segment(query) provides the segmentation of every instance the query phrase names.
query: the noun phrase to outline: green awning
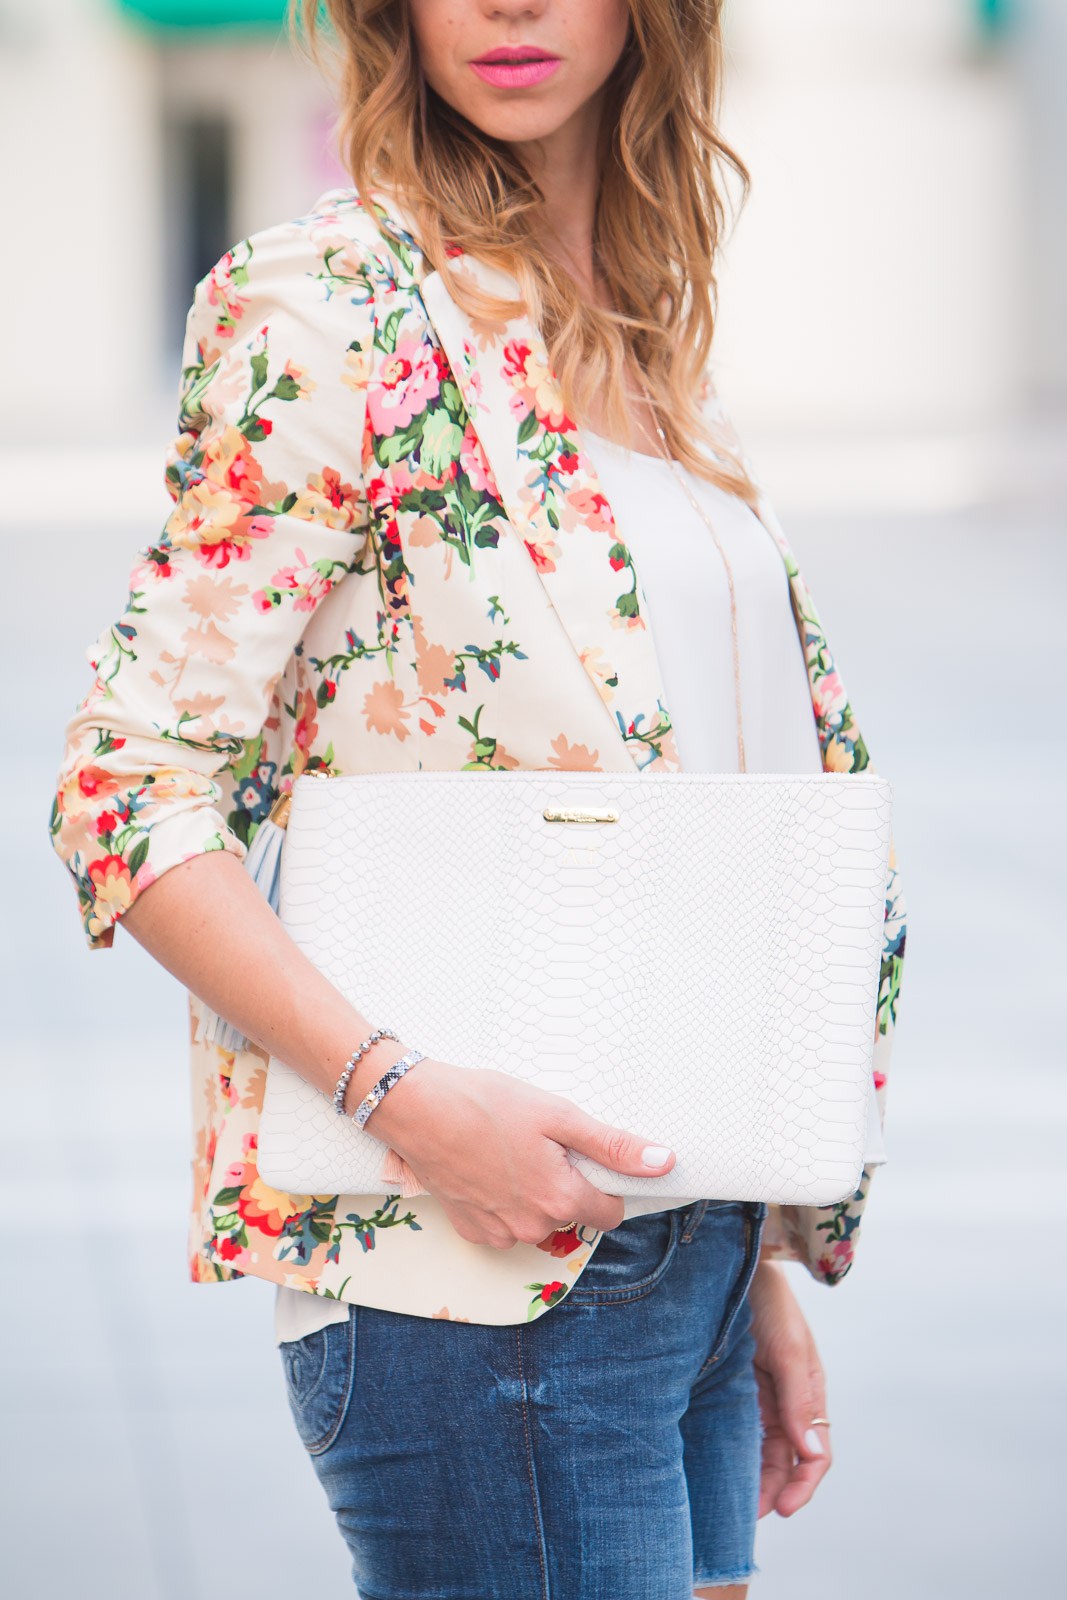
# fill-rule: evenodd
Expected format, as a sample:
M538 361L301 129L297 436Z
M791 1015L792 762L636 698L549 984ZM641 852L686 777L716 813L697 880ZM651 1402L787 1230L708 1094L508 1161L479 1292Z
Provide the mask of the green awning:
M280 28L286 12L286 0L118 0L120 10L137 17L157 27L177 30L246 27L262 27Z
M1001 32L1013 19L1014 5L1013 0L977 0L980 20L987 30L993 33Z

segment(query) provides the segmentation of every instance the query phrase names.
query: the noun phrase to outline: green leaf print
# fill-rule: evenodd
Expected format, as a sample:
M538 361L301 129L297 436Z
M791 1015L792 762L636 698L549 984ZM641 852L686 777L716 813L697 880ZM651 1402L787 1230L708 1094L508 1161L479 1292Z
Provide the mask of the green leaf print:
M131 878L135 876L147 858L149 850L149 836L145 834L130 853L127 864Z
M420 443L420 460L424 469L437 477L442 477L450 464L459 457L464 432L442 407L427 417L423 428Z
M538 428L538 421L536 412L531 410L523 420L518 431L517 439L520 445L526 444L536 433Z

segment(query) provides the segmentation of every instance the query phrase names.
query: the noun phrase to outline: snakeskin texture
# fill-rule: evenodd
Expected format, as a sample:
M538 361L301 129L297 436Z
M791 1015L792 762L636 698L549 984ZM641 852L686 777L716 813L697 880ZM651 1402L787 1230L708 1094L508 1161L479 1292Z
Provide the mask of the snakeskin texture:
M691 1196L826 1205L852 1194L862 1174L891 825L891 785L875 773L753 774L555 772L539 770L386 772L296 780L282 864L280 916L296 943L371 1022L395 1027L402 1041L462 1066L498 1069L570 1098L594 1116L675 1149L678 1162L666 1178L625 1177L573 1152L571 1158L592 1184L615 1194ZM374 1193L386 1146L275 1057L269 1063L258 1168L267 1182L288 1193ZM616 822L546 822L544 809L614 807Z

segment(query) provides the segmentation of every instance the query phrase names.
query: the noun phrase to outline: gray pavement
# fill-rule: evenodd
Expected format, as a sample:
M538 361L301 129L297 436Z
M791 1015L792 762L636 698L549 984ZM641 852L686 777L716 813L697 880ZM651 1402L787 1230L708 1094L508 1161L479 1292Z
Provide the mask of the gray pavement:
M935 516L784 516L878 768L895 782L897 842L910 905L909 949L886 1127L890 1163L876 1175L855 1271L832 1291L790 1268L827 1366L836 1463L812 1504L794 1518L761 1523L753 1595L765 1600L982 1599L1052 1593L1059 1566L1056 1484L1061 1464L1065 1089L1062 1029L1065 525L1062 504L1020 502ZM289 1418L271 1326L273 1290L261 1282L196 1287L185 1279L188 1115L182 991L121 932L110 954L84 948L72 891L47 842L47 817L63 722L87 683L82 651L122 600L130 554L155 528L122 511L120 489L110 523L90 482L94 514L58 495L53 516L2 534L7 586L7 913L0 936L7 989L1 1142L7 1215L2 1328L4 1435L0 1516L6 1593L21 1600L262 1600L353 1595L345 1551Z

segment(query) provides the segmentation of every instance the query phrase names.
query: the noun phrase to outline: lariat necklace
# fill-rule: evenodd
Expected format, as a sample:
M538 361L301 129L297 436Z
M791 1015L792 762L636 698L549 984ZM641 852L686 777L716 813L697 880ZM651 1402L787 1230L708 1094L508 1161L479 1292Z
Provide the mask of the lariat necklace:
M672 455L644 380L639 375L638 379L655 426L662 449L663 456L681 485L691 504L708 529L722 558L726 570L730 604L737 732L738 766L741 773L747 772L743 730L737 611L735 588L732 567L709 515L693 491L686 475Z

